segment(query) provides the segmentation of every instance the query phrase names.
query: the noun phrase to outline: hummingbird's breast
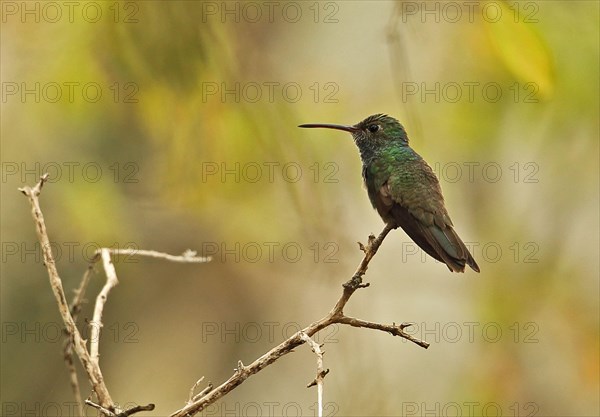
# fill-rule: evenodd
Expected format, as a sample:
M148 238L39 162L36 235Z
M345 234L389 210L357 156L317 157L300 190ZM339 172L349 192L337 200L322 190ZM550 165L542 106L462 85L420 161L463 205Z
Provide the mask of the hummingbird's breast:
M390 211L394 203L388 184L388 180L393 173L397 164L392 154L384 152L370 152L365 154L361 153L361 157L364 157L362 173L364 185L366 189L371 203L374 208L386 223L388 223L393 220Z
M422 177L426 174L428 166L424 165L421 157L409 147L393 146L360 155L368 157L363 160L363 180L372 205L378 212L384 221L388 223L394 220L391 212L394 205L400 205L406 207L413 205L414 201L426 196Z

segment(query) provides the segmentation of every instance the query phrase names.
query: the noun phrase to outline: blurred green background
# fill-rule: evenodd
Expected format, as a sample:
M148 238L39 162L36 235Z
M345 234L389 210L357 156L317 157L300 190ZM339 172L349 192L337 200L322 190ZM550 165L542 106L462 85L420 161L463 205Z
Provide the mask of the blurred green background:
M295 126L310 122L354 123L373 113L389 113L404 122L413 146L437 171L457 232L471 245L482 272L456 275L420 253L401 230L390 234L366 274L371 287L356 293L345 310L351 315L378 322L416 322L411 332L433 344L428 351L383 333L341 327L326 330L316 339L325 343L325 367L332 369L325 381L325 415L448 415L595 416L599 414L599 187L598 157L599 119L599 3L595 1L450 2L63 2L7 2L2 2L1 239L1 391L2 415L74 415L68 375L62 359L61 322L42 261L27 201L16 188L34 182L47 169L52 179L42 192L41 203L66 291L71 296L95 247L132 247L181 254L187 247L215 257L211 264L185 265L156 260L123 258L115 260L120 282L108 299L100 348L102 369L112 397L122 405L156 403L155 416L165 416L184 405L190 387L201 375L217 385L230 376L238 360L249 363L299 328L327 314L362 257L355 244L383 227L361 186L359 156L348 134L330 131L303 131ZM316 390L304 388L315 377L315 359L305 346L253 377L202 415L315 415ZM81 320L91 320L93 301L105 279L100 267L96 269Z

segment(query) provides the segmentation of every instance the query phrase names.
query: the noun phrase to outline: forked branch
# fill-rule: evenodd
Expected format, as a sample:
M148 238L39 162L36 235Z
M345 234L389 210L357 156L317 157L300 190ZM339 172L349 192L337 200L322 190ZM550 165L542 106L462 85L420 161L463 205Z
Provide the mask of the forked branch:
M366 245L359 243L360 249L364 252L364 256L352 278L344 284L342 294L331 311L323 318L309 325L263 355L245 367L240 361L234 374L226 381L203 396L190 403L188 402L185 407L173 413L170 417L186 417L191 416L201 411L207 406L213 403L237 387L254 374L260 371L307 341L311 337L318 332L333 324L346 324L355 327L360 327L384 331L396 336L404 338L424 348L429 348L429 343L417 339L403 330L410 325L406 323L398 326L394 324L388 325L373 323L345 316L343 310L352 295L357 289L368 287L369 284L365 284L362 279L368 268L369 263L387 235L394 227L387 224L377 237L370 235Z
M44 174L38 183L33 187L26 186L18 189L30 200L32 214L41 246L45 265L47 269L51 287L56 298L67 336L64 349L64 357L70 376L70 380L73 392L77 401L79 415L85 415L77 373L73 359L73 350L79 359L86 373L93 390L98 399L98 405L88 399L85 404L95 407L106 416L127 417L138 412L153 410L155 405L136 406L127 410L120 410L114 403L105 384L99 364L99 343L103 309L109 292L119 282L110 256L121 254L147 256L165 259L176 262L208 262L210 258L196 256L195 252L187 250L182 256L175 256L154 251L127 249L110 249L104 248L97 251L86 271L72 301L71 305L68 305L61 280L56 267L44 218L39 203L39 197L41 190L48 178L48 174ZM87 287L93 270L93 264L102 258L107 281L97 298L94 310L92 325L90 347L91 355L88 351L86 342L81 336L76 324L78 315L81 309Z

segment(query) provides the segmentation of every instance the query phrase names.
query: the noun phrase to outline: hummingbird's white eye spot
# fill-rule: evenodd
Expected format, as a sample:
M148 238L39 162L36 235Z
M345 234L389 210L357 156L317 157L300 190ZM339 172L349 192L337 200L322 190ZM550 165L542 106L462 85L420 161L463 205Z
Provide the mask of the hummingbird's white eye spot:
M367 127L367 128L369 131L369 132L373 133L377 132L380 128L380 126L376 124L372 124Z

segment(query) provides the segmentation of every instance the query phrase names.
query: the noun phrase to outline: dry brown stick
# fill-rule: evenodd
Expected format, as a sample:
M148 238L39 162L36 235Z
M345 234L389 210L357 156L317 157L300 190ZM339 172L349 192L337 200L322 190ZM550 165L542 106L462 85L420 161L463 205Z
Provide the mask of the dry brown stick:
M173 413L170 417L186 417L194 415L227 394L241 384L248 378L263 369L305 342L302 337L303 333L309 337L329 326L336 323L352 325L385 331L404 338L425 348L429 346L428 342L421 341L404 332L402 326L390 326L380 325L376 328L372 323L344 316L343 309L352 295L357 289L369 286L362 283L362 278L366 272L370 261L376 253L386 236L394 227L387 224L377 238L371 235L366 246L359 243L360 249L364 252L364 256L355 273L351 279L343 285L343 292L333 309L323 318L309 325L263 355L247 366L244 366L240 361L235 372L229 379L200 398Z
M185 251L182 255L171 255L169 254L151 250L146 250L131 248L123 248L119 249L107 248L102 248L95 253L99 253L103 250L107 250L113 255L119 255L142 256L163 259L174 262L187 263L203 263L211 261L212 257L197 256L197 252L189 249Z
M72 335L65 331L67 335L63 350L64 354L64 358L70 377L70 381L74 396L77 402L78 411L81 416L85 415L82 398L80 390L79 382L75 365L73 358L73 339ZM79 288L75 290L75 294L70 306L70 310L73 321L77 324L78 315L81 310L81 305L84 299L86 289L93 271L93 263L90 263L83 276Z
M320 345L307 335L301 332L300 336L304 342L308 344L317 357L317 373L314 381L307 385L307 388L317 385L317 393L318 417L323 417L323 399L324 381L324 377L329 373L329 369L324 370L323 359L323 352Z
M92 360L97 364L99 364L99 343L102 324L102 319L103 311L109 292L118 284L118 280L115 269L110 256L108 249L101 249L100 254L107 279L105 284L97 297L92 320L90 324L91 330L90 353Z
M85 301L85 293L90 280L92 274L94 270L94 265L98 257L94 257L86 269L79 286L74 292L75 294L70 306L71 315L76 322L78 317L78 316L81 311L83 302Z
M372 329L387 332L394 336L398 336L410 341L426 349L429 347L429 343L416 338L404 331L405 328L413 325L413 323L403 323L399 325L394 325L396 324L389 325L371 322L347 316L341 316L336 322L340 324L346 324L355 327Z
M204 375L194 384L190 390L189 396L187 404L190 404L205 395L212 390L213 386L213 385L210 381L207 386L208 387L206 387L198 393L196 394L195 392L197 388L204 379Z
M37 235L41 245L44 261L49 277L51 287L58 304L59 311L68 333L73 339L73 347L86 373L94 391L98 397L99 404L106 409L112 409L114 404L111 398L98 365L93 361L88 352L85 340L83 340L77 328L74 320L71 314L65 295L61 279L58 273L52 252L48 235L43 215L39 203L39 197L42 187L48 178L48 174L44 174L39 181L33 188L28 186L19 189L22 193L28 197L32 208L32 215L36 228Z
M67 339L64 346L63 355L69 374L70 378L70 382L74 397L75 397L77 404L78 415L84 416L84 409L82 399L77 372L73 358L73 350L72 348L73 344L71 334L67 334Z
M85 404L97 409L107 416L110 417L127 417L136 413L143 411L150 411L154 410L155 406L154 404L149 404L144 406L138 405L131 408L127 410L121 411L113 411L105 408L100 405L95 403L88 399L86 399Z
M97 409L102 413L108 417L116 417L116 415L113 411L106 408L100 405L95 403L89 399L85 399L85 404L92 407Z

